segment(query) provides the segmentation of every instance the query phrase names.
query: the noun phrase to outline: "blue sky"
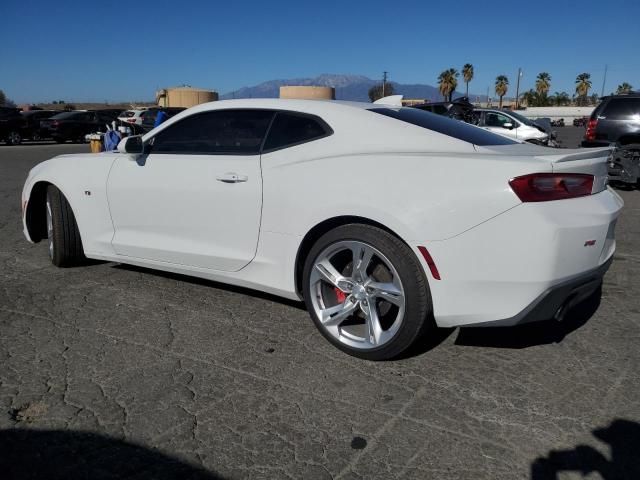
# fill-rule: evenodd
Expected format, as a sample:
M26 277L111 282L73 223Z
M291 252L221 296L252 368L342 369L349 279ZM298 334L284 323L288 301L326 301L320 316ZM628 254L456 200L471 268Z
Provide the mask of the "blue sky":
M521 91L532 87L536 74L544 70L552 74L552 92L564 90L573 94L575 76L582 72L591 72L595 92L600 93L605 63L608 67L606 93L625 81L640 89L640 1L560 1L512 2L342 1L193 1L133 0L117 2L2 0L0 6L0 89L17 102L63 100L70 101L128 101L152 99L156 88L183 84L214 89L222 93L276 78L310 77L323 73L361 74L377 79L385 69L393 81L436 85L437 74L447 68L473 63L476 74L469 91L483 95L499 74L507 74L512 84L509 94L514 94L517 67L524 68Z

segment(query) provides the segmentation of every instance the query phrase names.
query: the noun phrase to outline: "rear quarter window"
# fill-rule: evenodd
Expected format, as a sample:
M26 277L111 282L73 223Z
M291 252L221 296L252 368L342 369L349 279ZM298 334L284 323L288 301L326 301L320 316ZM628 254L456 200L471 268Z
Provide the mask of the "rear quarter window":
M318 117L307 114L301 114L285 112L278 112L275 117L269 130L263 149L264 152L272 151L297 145L322 138L333 133L330 127L322 120Z
M370 109L371 112L393 118L400 121L414 125L464 141L480 146L501 145L509 145L519 143L505 137L468 124L462 121L408 107L395 109L393 108L376 108Z

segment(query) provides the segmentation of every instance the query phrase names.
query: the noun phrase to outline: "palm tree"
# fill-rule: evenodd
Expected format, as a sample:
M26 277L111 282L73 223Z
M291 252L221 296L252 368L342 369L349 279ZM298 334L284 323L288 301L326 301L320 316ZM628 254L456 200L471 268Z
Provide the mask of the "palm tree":
M555 92L554 97L553 95L553 100L556 106L561 106L568 105L570 102L570 97L568 93L564 92Z
M496 77L495 88L495 92L499 97L499 107L502 108L503 96L507 93L508 89L509 81L506 75L500 75Z
M591 88L592 84L589 73L580 73L576 78L575 85L576 83L576 93L578 94L581 104L585 104L589 89Z
M473 79L474 73L474 68L472 64L468 63L463 66L462 72L464 81L466 85L466 96L468 99L469 91L468 86L469 82Z
M536 92L532 89L529 90L521 94L521 98L522 98L521 104L524 103L527 107L535 106L536 98Z
M537 77L535 82L536 90L540 98L540 103L544 104L548 103L547 99L547 95L550 89L551 83L551 77L549 73L545 72L541 72Z
M622 84L617 87L616 94L626 94L630 93L633 89L633 88L629 83L625 82L622 83Z
M453 93L457 87L457 78L459 74L456 69L451 68L444 71L439 75L438 80L438 85L440 93L443 95L445 101L450 101Z

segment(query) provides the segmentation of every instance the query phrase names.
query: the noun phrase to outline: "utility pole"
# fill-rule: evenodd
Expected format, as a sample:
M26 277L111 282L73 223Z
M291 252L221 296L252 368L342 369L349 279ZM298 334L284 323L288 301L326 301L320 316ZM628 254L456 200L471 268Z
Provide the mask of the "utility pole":
M522 75L522 71L520 67L518 69L517 85L516 90L516 98L515 109L518 110L519 104L519 89L520 79Z
M604 95L605 87L607 72L608 65L605 65L603 81L601 93L601 99Z
M388 73L387 71L383 71L383 75L382 92L382 97L385 97L385 92L387 79Z
M486 102L487 103L486 107L488 108L490 106L489 103L489 92L490 88L488 85L487 89Z

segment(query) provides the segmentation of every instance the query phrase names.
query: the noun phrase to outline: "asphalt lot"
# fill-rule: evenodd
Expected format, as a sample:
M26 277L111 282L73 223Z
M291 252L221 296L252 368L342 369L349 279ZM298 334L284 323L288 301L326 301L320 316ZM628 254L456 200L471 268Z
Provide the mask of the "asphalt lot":
M408 358L383 364L361 361L342 354L322 338L301 306L259 293L193 279L107 263L60 270L49 264L45 243L31 245L22 238L19 195L27 172L34 165L56 154L88 151L88 145L49 145L0 147L0 478L157 478L522 479L640 478L640 288L637 281L640 274L640 191L618 191L627 203L617 227L618 253L604 284L601 296L573 311L564 323L539 324L517 329L469 329L442 332L441 338ZM560 135L567 147L582 132L567 126Z

